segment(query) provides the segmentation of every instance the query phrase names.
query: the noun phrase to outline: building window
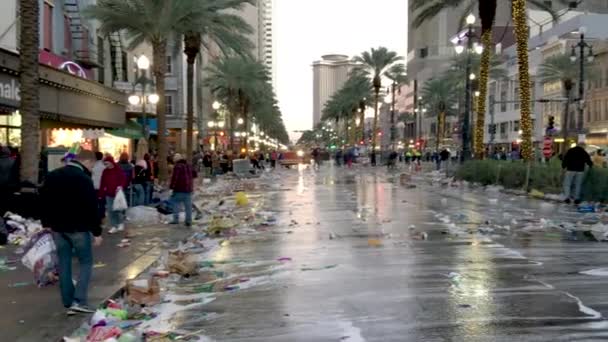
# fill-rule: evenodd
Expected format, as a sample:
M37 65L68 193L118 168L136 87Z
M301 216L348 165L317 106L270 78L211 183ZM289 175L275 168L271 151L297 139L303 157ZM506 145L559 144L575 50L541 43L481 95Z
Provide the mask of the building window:
M166 95L165 98L165 105L166 111L164 112L168 115L172 115L174 114L173 109L173 96L169 95Z
M520 94L519 83L517 82L515 82L514 91L514 96L513 96L515 103L514 101L514 105L513 109L515 110L519 110L520 108Z
M104 38L102 37L97 37L97 54L98 64L99 62L100 66L98 69L98 82L102 84L105 84L105 59Z
M604 100L604 120L608 120L608 100Z
M66 15L64 15L64 47L65 53L68 58L71 58L72 54L72 41L71 26L71 22L70 18Z
M604 83L604 87L608 87L608 68L606 69L605 70Z
M500 100L501 102L500 107L500 111L503 112L507 111L507 104L508 103L504 102L508 100L507 95L508 87L508 83L507 81L503 81L502 83L501 81L500 92Z
M436 134L437 130L436 127L436 123L431 123L430 129L431 133L432 134Z
M513 122L513 131L515 132L519 132L520 128L520 125L518 120L514 121Z
M121 63L122 67L122 81L127 82L128 82L128 66L127 68L128 62L128 56L127 52L123 51L122 52L122 59Z
M53 39L52 35L53 29L53 7L50 3L44 2L43 13L43 48L47 51L51 52L53 48Z
M501 123L500 124L500 132L503 136L504 135L507 133L508 122L503 122Z
M166 59L166 74L172 74L173 72L172 58L171 56L167 56Z

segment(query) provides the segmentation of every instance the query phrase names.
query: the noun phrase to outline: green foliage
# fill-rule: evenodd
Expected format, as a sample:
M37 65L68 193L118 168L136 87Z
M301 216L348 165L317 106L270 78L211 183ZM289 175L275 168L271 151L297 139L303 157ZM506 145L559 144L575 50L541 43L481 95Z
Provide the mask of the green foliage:
M526 163L518 161L475 160L471 160L460 166L456 173L456 178L458 179L483 185L500 185L510 189L522 189L525 183L526 171ZM560 194L562 192L563 172L561 167L561 163L557 158L547 163L535 163L531 165L529 187L531 189L536 189L544 193ZM584 200L600 201L604 201L608 200L608 169L595 167L587 171L584 182L582 195Z
M424 105L430 110L427 112L429 116L435 116L443 112L447 115L455 115L456 113L454 109L457 103L458 97L458 93L454 92L453 85L449 80L444 77L432 79L426 82L423 87L421 93L424 100Z
M579 79L580 69L578 66L578 62L571 62L569 54L557 54L549 57L543 61L539 68L539 77L542 82L555 82L560 81L564 84L574 84ZM588 78L592 81L600 77L601 73L599 73L592 67L592 63L589 63L585 58L584 65L585 69L584 71Z

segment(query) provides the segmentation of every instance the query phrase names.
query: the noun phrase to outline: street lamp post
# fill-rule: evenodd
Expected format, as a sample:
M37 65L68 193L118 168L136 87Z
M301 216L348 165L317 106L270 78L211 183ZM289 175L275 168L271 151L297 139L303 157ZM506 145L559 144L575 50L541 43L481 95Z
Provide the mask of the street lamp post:
M463 162L470 158L471 154L470 137L470 128L471 108L472 92L471 81L475 79L475 75L471 73L471 54L475 53L479 54L483 51L481 45L473 42L475 36L473 26L476 20L474 14L470 14L466 17L467 31L465 34L466 42L465 88L465 107L462 125L462 129L461 133L462 139L462 147L461 162ZM465 48L460 40L455 47L455 50L457 54L465 53Z
M147 84L154 86L154 83L151 79L147 78L147 71L150 66L150 61L145 55L141 55L136 61L137 67L141 73L133 85L133 94L129 96L128 100L130 104L135 105L142 104L142 119L143 117L142 133L145 139L148 140L149 136L148 124L146 106L148 103L155 104L159 102L159 94L154 93L146 95ZM141 96L137 95L135 92L136 85L141 85Z
M583 123L584 113L584 101L585 63L585 51L588 50L587 60L590 64L594 60L593 47L585 41L585 35L586 31L584 27L581 27L579 31L580 33L580 41L572 47L571 56L570 58L573 63L577 61L576 49L579 48L579 54L578 58L579 64L579 96L577 100L578 102L578 112L577 131L579 135L579 139L584 133Z

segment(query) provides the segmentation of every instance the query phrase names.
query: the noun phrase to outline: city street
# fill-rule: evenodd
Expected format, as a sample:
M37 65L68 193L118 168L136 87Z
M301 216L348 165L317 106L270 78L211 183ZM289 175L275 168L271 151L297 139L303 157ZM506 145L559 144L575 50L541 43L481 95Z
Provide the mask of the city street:
M608 283L608 271L596 270L601 276L584 275L579 272L605 267L608 256L606 244L593 241L580 232L569 232L559 228L544 228L555 223L592 223L598 215L575 213L574 208L485 190L430 185L432 177L423 177L414 181L418 186L412 190L399 184L399 171L389 175L384 168L353 171L326 166L316 173L308 169L281 171L281 191L266 193L266 205L278 212L278 224L272 231L253 237L238 236L211 256L216 261L241 260L218 267L252 277L248 285L237 291L216 293L211 302L178 312L170 321L186 331L199 331L213 340L224 341L588 341L608 338L608 325L603 318L608 312L608 306L604 296Z

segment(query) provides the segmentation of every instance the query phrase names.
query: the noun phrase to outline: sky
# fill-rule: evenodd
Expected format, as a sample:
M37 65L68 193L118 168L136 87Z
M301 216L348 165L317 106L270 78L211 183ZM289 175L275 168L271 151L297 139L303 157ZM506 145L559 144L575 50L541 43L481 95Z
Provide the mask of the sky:
M291 135L294 130L312 129L312 111L313 89L312 62L326 54L343 54L354 56L373 47L384 46L397 52L405 58L407 51L407 0L309 0L305 1L287 0L274 0L273 34L275 41L277 64L277 95L287 128Z

